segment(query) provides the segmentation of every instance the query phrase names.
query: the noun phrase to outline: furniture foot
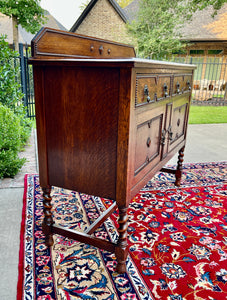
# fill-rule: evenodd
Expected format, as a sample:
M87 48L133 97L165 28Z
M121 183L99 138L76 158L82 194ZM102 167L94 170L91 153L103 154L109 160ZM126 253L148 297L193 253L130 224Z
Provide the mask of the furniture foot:
M121 274L126 272L126 260L128 253L127 234L128 223L127 208L119 208L119 221L118 219L119 226L118 230L119 234L117 245L115 248L115 253L117 260L117 264L116 271Z
M177 164L177 168L175 174L176 179L175 184L175 185L179 187L181 182L182 173L184 156L184 151L185 147L182 147L179 151L178 161Z
M43 231L45 235L46 236L45 241L46 246L52 246L53 244L53 239L52 226L54 222L51 210L52 208L51 202L52 198L50 195L51 189L50 185L49 187L47 187L43 188L43 206L44 218L42 226Z

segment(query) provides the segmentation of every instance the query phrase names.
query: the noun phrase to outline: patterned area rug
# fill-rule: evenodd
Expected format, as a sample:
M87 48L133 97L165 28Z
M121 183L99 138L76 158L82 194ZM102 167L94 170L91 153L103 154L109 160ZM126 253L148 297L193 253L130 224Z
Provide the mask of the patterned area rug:
M54 246L49 250L44 243L44 236L41 229L42 215L42 195L37 175L26 175L25 180L24 207L22 220L18 288L18 294L17 299L58 300L84 299L101 300L119 299L124 300L128 299L199 300L210 300L227 299L227 162L203 164L185 164L184 169L182 188L175 188L173 175L160 173L145 186L141 191L131 202L129 210L129 239L130 253L127 260L127 273L120 275L115 272L116 261L114 255L103 250L56 235L54 237ZM111 201L54 187L52 192L55 222L63 226L78 230L84 230L110 205ZM117 213L115 213L94 233L98 237L108 238L113 241L117 241Z

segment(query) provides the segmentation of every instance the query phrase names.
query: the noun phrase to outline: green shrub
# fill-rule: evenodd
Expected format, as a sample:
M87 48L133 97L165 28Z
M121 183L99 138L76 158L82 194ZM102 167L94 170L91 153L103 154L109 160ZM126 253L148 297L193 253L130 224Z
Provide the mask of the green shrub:
M18 79L20 78L20 72L18 64L19 60L16 58L19 54L11 49L6 41L4 36L0 36L0 178L7 177L11 177L15 176L25 161L25 159L21 159L18 157L18 153L26 143L27 140L31 132L32 123L26 116L25 108L22 103L23 95L21 91L21 86Z
M18 152L20 151L22 144L21 136L22 128L20 124L20 118L9 108L0 104L0 162L0 178L7 177L11 177L15 176L24 163L26 159L20 159L18 156Z
M18 104L22 100L23 94L21 91L21 87L17 80L19 77L20 72L19 71L19 66L16 59L15 59L18 55L18 53L10 48L8 44L5 40L5 36L0 36L0 101L2 104L7 106L14 110L18 110Z

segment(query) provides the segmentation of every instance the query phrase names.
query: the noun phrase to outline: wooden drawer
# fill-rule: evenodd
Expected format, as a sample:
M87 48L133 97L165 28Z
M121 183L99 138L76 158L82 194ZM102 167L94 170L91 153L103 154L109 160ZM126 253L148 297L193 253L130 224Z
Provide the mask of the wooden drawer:
M157 116L142 123L137 126L136 137L135 161L135 175L136 175L149 164L157 160L158 162L160 159L160 147L161 133L163 118L163 113Z
M182 75L175 75L173 81L173 95L185 93L183 92L189 92L191 90L192 82L192 75L184 74L180 74Z
M164 99L170 96L171 79L171 75L149 75L145 74L147 75L137 75L136 82L136 102L135 100L136 106L137 106L150 103Z

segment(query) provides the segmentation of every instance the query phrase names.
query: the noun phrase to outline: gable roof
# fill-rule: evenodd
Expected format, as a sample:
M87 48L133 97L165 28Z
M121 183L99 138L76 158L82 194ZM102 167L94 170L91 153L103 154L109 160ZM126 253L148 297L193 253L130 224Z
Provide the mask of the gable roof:
M140 0L135 0L133 1L123 9L124 12L127 18L127 21L131 22L132 21L135 19L137 11L139 10L139 4Z
M91 0L82 13L74 24L70 30L71 32L75 32L80 25L86 17L88 14L99 0ZM127 17L122 9L115 0L107 0L113 7L119 15L124 22L126 23L127 21Z
M13 36L12 23L12 19L4 14L0 13L0 35L7 35L6 41L10 44L13 44ZM44 26L56 29L65 30L67 29L53 17L49 12L45 10L45 16L47 19L44 25ZM28 32L23 28L19 24L18 28L19 34L19 43L26 44L30 44L32 39L35 35Z

